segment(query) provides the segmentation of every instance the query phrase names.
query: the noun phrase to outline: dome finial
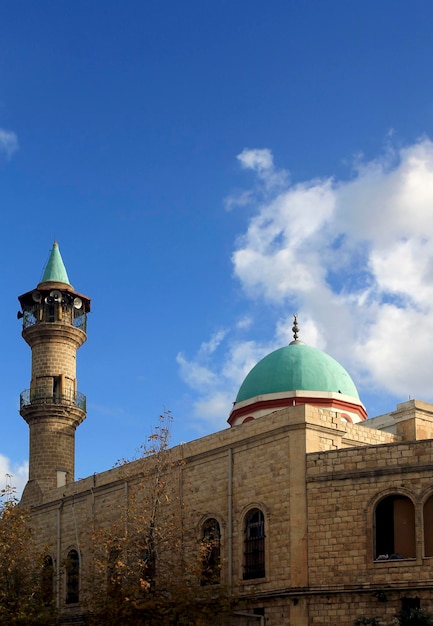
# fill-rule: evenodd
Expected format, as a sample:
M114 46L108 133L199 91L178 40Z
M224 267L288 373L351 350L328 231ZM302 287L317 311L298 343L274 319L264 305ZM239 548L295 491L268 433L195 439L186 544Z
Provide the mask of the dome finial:
M297 341L298 339L299 330L298 321L298 315L296 314L294 314L294 322L292 327L293 335L294 340Z
M299 343L302 344L303 342L298 339L300 329L298 323L298 314L294 314L294 320L292 328L293 334L293 341L288 345L297 344Z

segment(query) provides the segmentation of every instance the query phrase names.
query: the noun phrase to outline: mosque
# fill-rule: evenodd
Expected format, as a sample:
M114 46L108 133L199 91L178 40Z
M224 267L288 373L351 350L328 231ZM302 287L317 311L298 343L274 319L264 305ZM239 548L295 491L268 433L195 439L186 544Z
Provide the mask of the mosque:
M235 626L293 626L328 625L351 626L359 614L389 621L404 607L433 607L433 404L415 400L404 401L389 413L369 419L349 373L334 358L300 341L295 318L293 342L264 357L243 380L228 419L229 428L170 449L172 458L182 460L168 468L182 502L184 541L189 555L196 555L200 541L211 528L216 540L212 580L243 600L243 611L234 612L227 624ZM29 389L20 394L20 413L30 428L29 477L21 502L30 507L40 543L46 547L48 560L54 571L53 597L63 615L75 619L80 616L85 585L83 575L89 562L84 535L89 522L109 511L113 502L128 504L128 481L141 479L133 462L127 475L121 466L75 482L74 474L75 430L86 417L86 397L77 389L76 352L86 340L86 324L92 301L71 286L58 246L54 244L40 284L19 297L23 337L31 349L31 379Z

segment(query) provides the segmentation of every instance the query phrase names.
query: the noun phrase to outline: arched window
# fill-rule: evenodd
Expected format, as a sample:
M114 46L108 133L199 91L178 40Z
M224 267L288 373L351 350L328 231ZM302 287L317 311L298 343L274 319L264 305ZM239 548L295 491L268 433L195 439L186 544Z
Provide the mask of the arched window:
M220 582L221 570L221 535L219 522L214 518L209 518L204 523L202 528L201 547L201 585L217 584Z
M66 562L66 604L78 603L79 599L79 573L80 569L79 556L77 551L74 549L69 551Z
M433 494L427 500L424 505L423 514L424 538L424 556L429 557L433 557Z
M46 555L43 562L41 578L41 592L44 604L48 606L52 604L54 599L54 563L52 558L50 555Z
M244 534L244 560L243 579L246 580L265 577L265 538L264 515L258 508L249 510L245 517Z
M392 494L379 501L375 509L375 560L392 560L410 558L416 557L415 534L415 517L414 506L412 502L408 497L397 494Z

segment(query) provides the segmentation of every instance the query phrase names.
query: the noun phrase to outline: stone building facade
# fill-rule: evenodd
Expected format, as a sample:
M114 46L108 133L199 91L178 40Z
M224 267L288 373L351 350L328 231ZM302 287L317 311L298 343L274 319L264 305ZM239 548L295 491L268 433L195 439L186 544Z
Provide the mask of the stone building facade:
M332 625L351 626L359 614L390 620L404 606L433 607L433 405L414 400L399 404L394 412L369 420L348 373L330 357L299 342L295 323L295 341L261 361L244 380L229 419L230 428L171 449L168 483L176 488L177 502L181 501L184 552L195 559L203 533L210 521L218 530L218 583L241 599L243 608L229 617L226 624L282 626ZM42 282L35 290L20 297L24 324L23 336L32 348L33 367L30 392L22 398L21 413L29 424L31 434L29 482L23 494L23 503L30 507L40 543L46 547L56 573L54 595L65 617L81 614L81 600L87 592L84 573L89 566L86 549L88 526L108 517L116 507L128 505L131 484L142 482L144 459L75 482L73 474L73 440L75 429L85 416L85 407L77 393L72 354L85 339L83 323L75 320L90 311L90 300L72 290L58 248L55 244ZM64 564L68 556L73 559L77 583L71 590ZM54 315L46 318L46 306L54 304ZM69 441L65 458L62 451L64 437ZM58 302L45 301L56 296Z

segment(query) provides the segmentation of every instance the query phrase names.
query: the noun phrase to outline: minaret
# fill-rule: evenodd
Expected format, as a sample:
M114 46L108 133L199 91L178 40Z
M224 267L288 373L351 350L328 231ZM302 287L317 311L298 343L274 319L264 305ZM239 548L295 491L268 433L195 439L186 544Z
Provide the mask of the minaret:
M23 319L22 336L32 350L32 366L30 388L20 394L20 413L30 427L29 478L21 501L27 506L41 503L44 492L74 482L75 448L75 429L86 418L86 397L77 390L76 367L76 354L78 349L86 340L86 317L90 309L90 299L76 292L70 283L57 243L54 242L42 279L35 289L18 297L22 309L17 316Z

